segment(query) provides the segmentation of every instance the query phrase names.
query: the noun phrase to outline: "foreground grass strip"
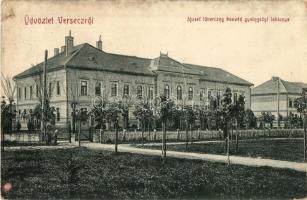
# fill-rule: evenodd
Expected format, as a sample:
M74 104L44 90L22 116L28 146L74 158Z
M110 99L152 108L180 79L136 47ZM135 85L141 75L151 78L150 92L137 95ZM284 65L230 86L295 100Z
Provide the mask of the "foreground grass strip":
M233 165L229 167L221 163L212 163L200 161L170 158L163 160L159 157L155 157L122 153L115 155L110 152L89 150L82 148L74 149L20 151L5 152L2 157L2 185L10 182L13 186L11 191L3 194L5 198L14 199L18 198L25 199L48 199L52 198L65 199L77 198L86 199L139 199L192 198L209 199L216 198L220 199L239 198L243 199L250 198L273 198L277 199L300 198L306 196L306 174L290 170L276 169L264 167L257 168Z
M239 141L239 148L236 153L235 148L236 144L235 141L231 141L230 146L230 154L233 155L250 157L257 158L267 158L271 159L292 161L299 162L303 162L303 139L288 139L278 140L260 139L258 140L249 140ZM185 152L203 153L212 154L225 155L225 142L211 142L213 143L199 144L195 143L189 145L186 152L185 144L170 144L167 146L168 150L174 151ZM157 149L161 149L161 145L153 145L151 146L145 146L141 148Z

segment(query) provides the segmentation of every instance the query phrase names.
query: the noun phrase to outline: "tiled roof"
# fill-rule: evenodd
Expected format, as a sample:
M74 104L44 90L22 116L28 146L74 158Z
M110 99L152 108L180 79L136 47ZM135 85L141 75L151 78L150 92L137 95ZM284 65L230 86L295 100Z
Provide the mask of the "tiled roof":
M130 73L148 75L155 75L149 68L151 59L141 58L133 56L129 56L116 54L107 53L96 48L88 44L84 44L84 47L80 49L77 55L71 58L66 64L67 67L78 67L91 70L97 70L110 71Z
M298 82L291 82L280 79L279 80L280 82L279 87L280 85L279 92L282 93L299 94L302 92L302 88L307 87L307 85L306 83ZM273 94L277 93L277 81L273 81L273 79L271 79L267 81L252 89L252 95Z
M198 65L186 64L181 63L165 55L161 54L158 58L152 59L108 53L100 50L86 43L74 47L74 51L67 56L64 51L48 59L47 64L47 71L65 67L72 68L80 68L88 70L94 70L109 71L121 73L128 73L153 76L155 75L155 71L165 71L169 72L190 74L199 76L200 79L212 81L240 84L251 86L253 84L219 68L207 67ZM42 62L13 77L16 79L32 75L42 71L44 62Z
M149 70L150 60L152 59L140 58L133 56L129 56L107 53L96 48L86 43L79 45L74 47L74 51L70 55L66 56L64 51L55 56L48 59L47 64L47 69L48 71L52 70L56 68L60 68L65 66L68 67L82 68L90 70L96 70L115 71L120 72L133 73L147 75L154 75L154 73ZM34 74L42 71L43 63L44 62L34 66L15 76L14 78L20 78Z
M239 77L224 70L220 68L218 68L203 66L191 64L187 64L185 63L184 65L191 69L198 70L201 76L201 79L204 80L219 82L231 83L252 86L253 84Z
M47 70L49 71L53 71L51 70L56 69L64 67L65 63L73 57L83 46L84 45L77 45L79 46L75 46L73 51L72 51L70 55L66 56L65 52L62 52L52 57L47 60ZM30 68L15 76L14 75L14 79L16 79L39 73L41 73L43 69L44 63L45 62L42 62Z

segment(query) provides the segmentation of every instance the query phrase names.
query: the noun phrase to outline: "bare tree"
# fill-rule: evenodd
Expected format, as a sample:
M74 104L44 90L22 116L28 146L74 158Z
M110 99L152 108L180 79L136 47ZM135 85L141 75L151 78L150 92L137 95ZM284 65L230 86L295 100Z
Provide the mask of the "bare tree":
M5 96L9 102L11 104L14 100L16 91L16 87L14 81L13 81L11 76L10 75L6 75L6 77L2 72L1 75L1 88Z
M1 106L1 129L3 129L3 124L5 120L6 121L8 126L9 131L13 130L12 129L12 123L14 115L12 108L12 105L14 101L16 91L16 87L15 84L10 75L6 75L6 77L2 72L1 74L1 89L5 95L4 98L3 102ZM6 105L7 111L5 115L5 113L3 107L6 103L5 104L6 99L9 103L7 107ZM1 130L1 141L4 141L4 132L5 131ZM1 145L2 147L4 146L2 145Z

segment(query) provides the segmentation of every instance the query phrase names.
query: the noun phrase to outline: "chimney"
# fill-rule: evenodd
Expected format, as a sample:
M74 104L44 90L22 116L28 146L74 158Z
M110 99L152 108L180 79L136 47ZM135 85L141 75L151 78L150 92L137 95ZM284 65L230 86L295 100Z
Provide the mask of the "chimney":
M276 81L280 80L280 78L275 76L272 76L272 81Z
M64 46L61 46L61 52L64 52L66 48L65 44Z
M100 50L102 50L102 45L101 36L100 34L99 39L96 43L96 48Z
M54 48L54 56L58 55L59 53L59 48Z
M73 44L73 37L71 35L71 30L69 30L69 36L66 36L65 39L65 43L66 49L65 47L66 55L67 57L73 50L74 45Z

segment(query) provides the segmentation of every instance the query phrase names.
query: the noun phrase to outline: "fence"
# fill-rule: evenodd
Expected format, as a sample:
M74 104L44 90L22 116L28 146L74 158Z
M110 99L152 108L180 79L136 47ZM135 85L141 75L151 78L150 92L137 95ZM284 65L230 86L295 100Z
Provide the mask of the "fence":
M303 137L303 129L282 129L278 130L274 129L265 129L261 130L257 129L251 130L238 130L239 139L263 138L266 137ZM223 139L223 130L214 131L198 130L188 131L188 140L191 141L219 139ZM115 131L106 131L96 130L93 134L93 142L112 143L115 141ZM138 131L118 131L118 137L119 141L124 142L140 142L142 139L142 133ZM166 136L168 141L186 141L186 131L167 131ZM162 131L154 131L152 132L144 132L143 137L144 141L162 141ZM230 132L230 138L234 139L236 133L236 129Z

